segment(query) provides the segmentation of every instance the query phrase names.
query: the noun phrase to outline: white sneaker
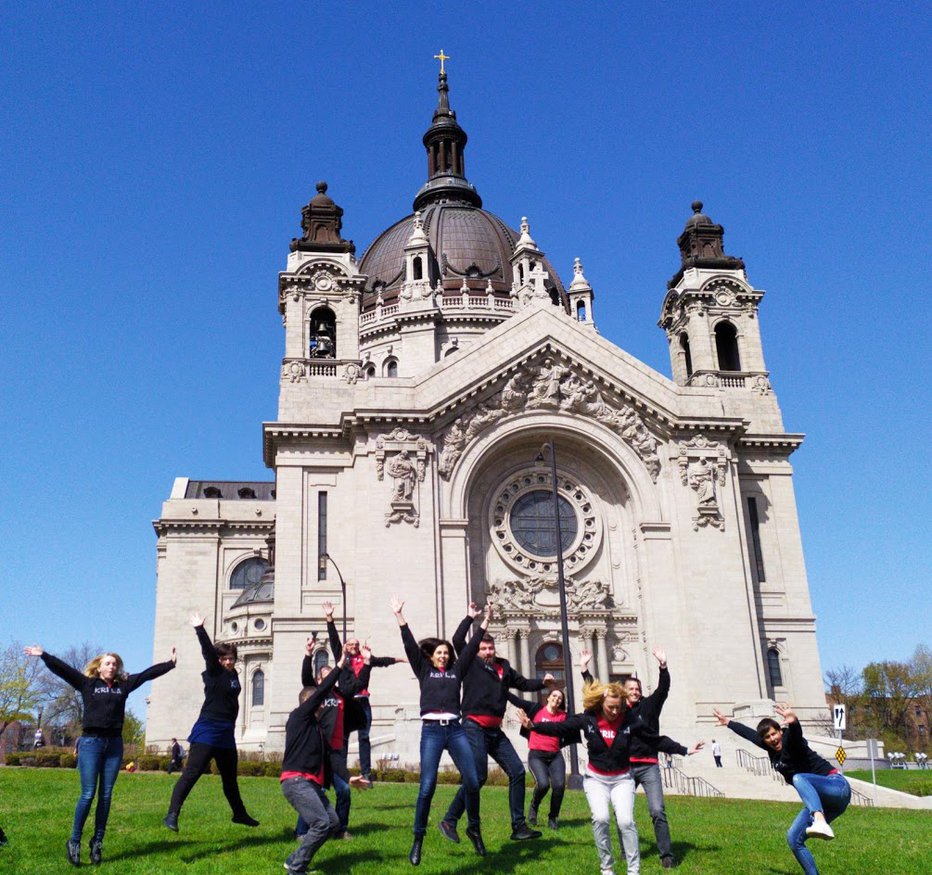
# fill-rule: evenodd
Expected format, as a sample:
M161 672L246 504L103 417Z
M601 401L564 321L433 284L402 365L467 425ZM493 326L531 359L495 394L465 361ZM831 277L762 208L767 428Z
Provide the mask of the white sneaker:
M827 840L831 840L835 837L833 831L828 823L824 821L814 821L806 830L807 837L815 837Z
M600 868L600 875L616 875L612 866L607 868Z

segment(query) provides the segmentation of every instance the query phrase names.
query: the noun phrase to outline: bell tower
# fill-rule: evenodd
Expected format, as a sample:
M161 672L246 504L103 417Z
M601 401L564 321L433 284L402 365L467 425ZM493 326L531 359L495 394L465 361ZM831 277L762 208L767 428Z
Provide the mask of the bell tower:
M764 390L769 391L769 381L764 361L758 319L758 306L765 292L753 288L748 282L743 259L725 254L723 244L724 229L702 213L703 203L696 200L692 205L693 212L677 242L681 255L681 267L669 282L659 324L667 333L674 382L679 385Z
M285 349L281 377L282 387L314 380L340 378L355 381L359 374L359 300L365 279L358 272L354 243L341 237L343 211L327 194L327 182L317 182L317 193L302 210L303 237L292 239L286 270L279 274L279 308L285 329Z

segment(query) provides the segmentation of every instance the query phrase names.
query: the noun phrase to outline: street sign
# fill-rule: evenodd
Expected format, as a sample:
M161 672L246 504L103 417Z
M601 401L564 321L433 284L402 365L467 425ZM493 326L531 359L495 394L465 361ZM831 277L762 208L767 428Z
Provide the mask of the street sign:
M843 747L839 746L835 754L835 758L839 765L839 766L843 766L847 756L846 752Z
M833 715L834 729L837 731L841 731L846 729L846 709L845 705L839 704L833 705Z

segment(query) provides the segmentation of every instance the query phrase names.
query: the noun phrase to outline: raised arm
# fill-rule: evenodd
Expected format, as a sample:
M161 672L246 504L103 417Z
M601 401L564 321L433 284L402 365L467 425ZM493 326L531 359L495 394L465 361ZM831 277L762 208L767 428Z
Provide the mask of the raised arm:
M399 625L404 649L409 662L416 675L420 676L425 661L422 653L403 615L404 602L395 595L390 599L390 606Z
M459 654L453 669L458 678L462 679L476 657L483 633L487 630L493 614L492 604L488 603L485 608L483 619L478 628L473 634L468 643Z
M579 666L584 683L593 683L594 679L590 671L590 665L592 657L592 653L587 649L582 649L580 652Z
M305 655L302 661L301 676L302 687L312 686L316 683L313 660L313 656L317 641L315 632L312 636L306 639L305 651Z
M222 667L217 657L215 648L208 634L204 628L205 618L195 611L190 617L190 622L194 629L201 647L202 655L205 662L205 668L208 673L212 675L216 675L223 671Z
M717 725L725 727L746 740L769 753L769 750L760 737L757 731L743 725L729 718L717 709L713 709L713 713L717 721Z
M165 674L175 668L177 659L175 648L172 648L171 658L165 662L156 664L148 668L137 674L130 674L127 678L126 684L127 694L132 692L146 682L152 680Z
M339 661L343 651L343 646L333 618L333 614L334 608L332 602L326 601L321 604L325 614L330 647L335 661Z
M328 673L327 677L322 680L320 684L306 701L299 706L302 717L309 717L313 715L319 706L336 683L344 666L345 661L342 657L337 664L335 670Z
M519 710L518 714L523 727L538 734L552 736L562 739L568 739L576 735L575 741L579 741L578 733L585 728L587 717L586 713L581 713L567 716L565 720L552 722L546 721L535 723L525 711Z
M82 672L48 653L39 645L32 645L24 648L24 653L28 655L41 658L48 669L76 689L81 689L86 679Z

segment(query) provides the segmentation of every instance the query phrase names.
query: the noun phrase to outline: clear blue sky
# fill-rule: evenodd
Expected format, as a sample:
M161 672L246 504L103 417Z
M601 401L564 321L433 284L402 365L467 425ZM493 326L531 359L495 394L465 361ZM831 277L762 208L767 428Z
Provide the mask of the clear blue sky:
M526 214L534 237L567 282L577 255L596 294L595 315L601 334L667 375L666 337L656 325L667 280L678 268L676 241L696 197L726 230L726 252L745 258L751 283L767 291L760 313L765 355L788 429L808 434L792 461L823 668L909 657L918 643L930 643L929 315L925 303L930 246L929 7L920 3L658 4L292 3L6 4L0 65L2 235L0 239L2 464L0 645L15 638L59 651L85 640L120 650L132 669L149 663L154 610L156 518L175 478L272 479L261 460L261 421L274 419L283 339L275 281L317 179L326 178L360 254L378 232L407 213L426 172L421 138L435 104L436 52L448 53L452 103L468 135L467 173L489 208L515 227Z

